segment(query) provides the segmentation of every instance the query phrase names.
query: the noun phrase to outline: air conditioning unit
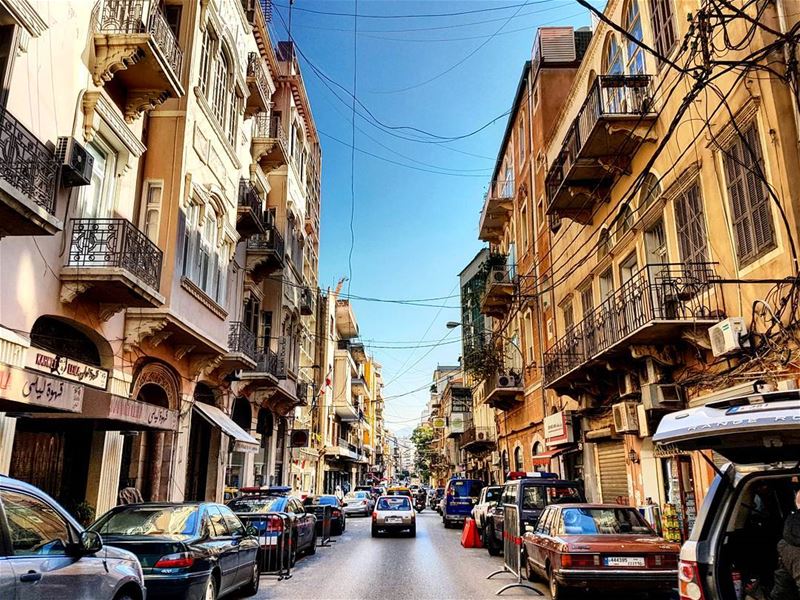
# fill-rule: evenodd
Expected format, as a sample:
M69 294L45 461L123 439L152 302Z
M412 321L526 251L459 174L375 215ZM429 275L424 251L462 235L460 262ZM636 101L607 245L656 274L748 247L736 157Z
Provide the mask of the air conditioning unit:
M646 410L668 410L672 411L682 409L684 402L684 396L682 386L672 383L663 384L655 383L653 384L645 384L641 386L641 396L642 404Z
M482 431L478 432L477 431L476 439L480 441L485 440L486 438L486 433Z
M639 427L637 409L637 402L621 402L612 406L613 412L614 428L617 433L638 433Z
M58 138L56 149L56 158L61 167L61 182L64 187L73 187L89 185L91 182L91 178L94 158L78 141L71 137L62 136Z
M751 346L748 337L748 333L744 318L740 317L730 317L712 326L708 329L711 344L712 354L716 357L726 356Z
M629 397L637 395L639 393L640 389L639 379L637 375L633 373L628 372L623 375L623 383L624 389L622 397Z
M488 280L491 284L495 284L510 283L509 274L507 269L503 266L499 267L493 267L489 270Z
M518 387L518 376L514 374L508 373L500 373L497 378L497 388L513 388Z

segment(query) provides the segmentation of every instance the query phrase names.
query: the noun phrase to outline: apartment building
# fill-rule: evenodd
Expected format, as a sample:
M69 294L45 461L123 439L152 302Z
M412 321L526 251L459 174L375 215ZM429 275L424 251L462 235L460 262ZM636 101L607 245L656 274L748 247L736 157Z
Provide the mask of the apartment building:
M52 3L24 1L0 4L3 54L3 170L0 174L0 271L5 287L0 302L0 396L3 414L0 424L0 465L5 472L40 486L73 510L98 514L116 503L119 489L135 486L147 500L222 499L225 486L286 481L287 415L304 402L299 366L315 361L300 351L302 333L314 324L298 297L295 321L276 321L275 331L292 338L284 344L271 332L269 349L258 344L267 325L254 319L253 298L276 307L284 294L255 285L247 250L256 239L292 231L288 247L273 247L267 277L294 263L292 289L316 288L319 199L319 149L307 100L296 89L302 82L287 49L275 51L267 33L265 3L229 0L152 3L133 0ZM258 122L271 119L273 105L284 106L297 144L262 155L261 149L281 136L261 137ZM284 191L289 150L303 191L288 200ZM282 167L269 162L284 153ZM298 158L312 166L297 167Z
M590 499L638 505L654 503L678 517L680 539L688 535L713 473L706 459L721 460L713 453L703 457L652 445L652 434L664 413L753 390L758 385L794 388L798 375L792 364L780 359L797 346L782 328L796 317L780 300L792 294L796 263L798 168L798 110L787 83L775 74L785 69L780 43L770 55L772 71L750 55L776 42L773 32L788 28L784 3L758 3L754 21L734 12L726 25L712 24L696 1L610 0L603 13L626 33L599 21L550 136L544 138L548 168L545 199L554 230L547 283L555 311L555 340L543 354L544 384L581 424L585 478ZM713 86L699 82L691 72L714 78ZM728 70L728 60L746 65L739 71ZM655 56L632 38L656 50ZM730 48L730 40L743 40Z

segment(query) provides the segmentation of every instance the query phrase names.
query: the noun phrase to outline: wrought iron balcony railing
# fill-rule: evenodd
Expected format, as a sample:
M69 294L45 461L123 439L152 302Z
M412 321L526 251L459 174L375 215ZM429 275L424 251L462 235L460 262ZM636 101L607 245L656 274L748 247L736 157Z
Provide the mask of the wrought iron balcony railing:
M253 213L260 216L262 220L264 211L262 201L251 181L241 177L239 187L238 206L244 208L248 208L253 211Z
M284 148L288 148L288 140L286 132L284 130L280 116L262 113L254 117L254 137L259 138L269 138L278 139Z
M51 214L55 215L55 201L57 186L58 165L53 152L16 119L8 110L0 107L0 177L15 190Z
M247 101L248 108L252 110L246 114L253 114L269 110L271 94L269 82L265 68L264 61L259 52L251 52L248 54L247 77L251 93Z
M278 376L278 357L276 353L267 347L256 352L255 360L257 364L254 370L255 372L271 374L276 377Z
M124 269L157 291L159 287L162 264L162 251L142 232L126 219L114 218L112 219L73 219L69 254L67 266L78 267L107 267Z
M230 323L228 342L229 351L236 353L241 353L255 361L257 360L256 345L256 337L254 333L248 329L244 323L236 321Z
M264 226L266 230L265 234L252 236L247 241L247 249L257 251L274 251L275 254L283 260L285 249L285 242L283 236L279 233L274 225L268 224Z
M301 289L300 298L300 311L302 315L312 315L314 310L314 293L310 287L305 287Z
M183 58L183 53L168 22L160 9L158 4L149 0L101 0L95 14L96 32L106 34L132 34L149 33L175 75L180 76Z
M638 335L645 336L650 327L663 325L666 333L683 325L695 323L712 324L720 319L724 314L718 280L711 263L671 264L648 264L634 274L617 290L582 320L567 331L544 355L544 376L546 385L550 385L625 341L635 342ZM673 342L671 335L662 338L664 344Z

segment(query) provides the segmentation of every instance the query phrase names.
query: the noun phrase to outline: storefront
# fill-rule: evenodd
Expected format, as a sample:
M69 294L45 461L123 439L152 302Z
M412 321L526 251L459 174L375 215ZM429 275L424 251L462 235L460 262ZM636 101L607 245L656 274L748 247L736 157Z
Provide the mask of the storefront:
M661 509L662 536L671 541L682 542L687 539L696 520L698 510L695 485L695 478L691 455L668 446L658 446L655 450L655 456L660 462L661 479L663 503Z
M582 444L576 443L576 439L580 439L579 420L573 418L573 411L559 411L544 418L543 426L546 450L536 450L533 460L535 469L540 464L544 470L558 473L562 478L572 480L583 480L585 476Z

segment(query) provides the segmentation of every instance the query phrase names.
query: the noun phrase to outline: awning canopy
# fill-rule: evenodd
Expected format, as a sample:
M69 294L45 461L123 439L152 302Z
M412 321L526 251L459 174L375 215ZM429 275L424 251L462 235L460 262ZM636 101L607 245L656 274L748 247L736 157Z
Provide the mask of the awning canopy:
M532 464L535 466L549 466L551 459L559 455L563 451L560 449L551 449L540 453L532 457Z
M211 425L220 429L225 434L235 440L234 451L243 452L254 453L258 451L259 447L258 441L233 421L219 409L211 405L200 402L195 402L194 408L200 416L207 420Z

